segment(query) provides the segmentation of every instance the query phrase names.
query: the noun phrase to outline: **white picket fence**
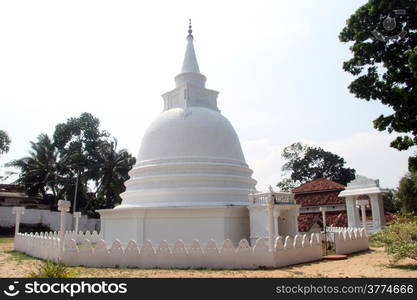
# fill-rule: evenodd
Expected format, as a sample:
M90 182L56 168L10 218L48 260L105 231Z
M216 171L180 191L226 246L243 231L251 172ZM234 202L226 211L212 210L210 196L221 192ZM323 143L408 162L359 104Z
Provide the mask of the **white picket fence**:
M15 250L25 253L31 256L47 260L58 261L60 257L59 254L59 242L60 240L56 232L51 232L47 233L36 233L24 234L20 233L15 236L15 240L14 242L15 246Z
M367 233L365 229L361 228L345 228L344 230L340 230L334 233L335 250L337 254L348 254L368 250L369 248L369 238Z
M220 248L214 240L210 240L204 248L196 239L187 246L180 240L176 241L171 248L166 241L162 241L155 248L149 240L140 246L131 239L124 248L117 239L109 246L96 231L76 233L68 230L65 234L64 250L60 254L59 237L57 232L23 234L19 233L15 238L15 249L37 258L57 261L59 260L70 266L105 267L170 268L201 268L224 269L253 269L261 267L273 268L320 260L322 256L321 234L317 233L276 238L274 242L274 250L270 251L267 239L258 239L252 248L246 239L242 239L236 248L228 238ZM341 228L332 229L335 246L336 254L348 254L369 249L369 240L368 236L363 228Z
M79 243L86 239L87 239L92 243L97 243L101 240L102 236L96 231L91 232L87 230L85 233L81 231L78 232L78 233L74 231L66 231L65 234L65 240L71 240L71 239L75 240L76 243ZM58 234L59 233L55 233L57 237Z
M320 234L289 236L276 238L273 251L269 250L267 239L259 239L252 248L246 239L242 239L236 248L230 240L226 239L220 249L214 240L210 240L204 248L196 239L188 247L180 240L176 241L171 249L166 241L161 241L155 249L149 240L140 247L132 239L124 249L118 240L114 241L109 249L104 240L99 240L94 246L90 240L84 238L77 244L76 239L70 238L70 234L66 235L64 248L61 254L59 248L59 238L56 233L36 234L18 234L15 239L15 249L29 255L43 259L58 260L70 266L105 267L171 268L200 268L223 269L253 269L261 267L280 267L322 259L322 247Z
M341 227L327 226L326 229L327 232L337 232L344 231L348 228L346 227Z

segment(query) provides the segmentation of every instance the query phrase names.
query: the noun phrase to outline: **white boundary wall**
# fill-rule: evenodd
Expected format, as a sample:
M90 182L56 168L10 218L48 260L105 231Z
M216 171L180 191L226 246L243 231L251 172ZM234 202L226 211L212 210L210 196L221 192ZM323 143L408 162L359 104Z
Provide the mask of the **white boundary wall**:
M34 233L26 234L18 233L15 237L15 250L25 253L34 257L55 261L59 260L59 240L57 232L51 232L47 233Z
M326 229L327 232L339 232L344 231L349 228L345 227L341 227L327 226Z
M38 224L40 223L46 225L53 230L60 230L60 212L40 209L25 209L25 213L21 217L21 223L30 224ZM5 227L10 227L15 226L16 216L12 214L13 207L0 207L0 226ZM93 219L89 218L85 215L82 215L79 220L79 229L84 231L89 230L89 231L100 230L100 219ZM67 229L71 229L73 219L72 214L66 212L66 225Z
M100 234L95 231L91 232L87 230L84 234L82 231L77 232L73 231L66 231L65 234L65 240L69 240L73 239L76 243L80 243L84 240L87 239L92 243L98 243L102 238ZM58 233L54 232L55 237L58 237Z
M201 268L224 269L253 269L261 267L279 267L318 260L322 259L322 247L320 234L289 236L284 239L280 236L276 239L273 251L269 251L267 239L258 239L252 248L246 239L242 239L236 248L228 238L220 248L214 240L210 240L204 248L197 240L192 241L188 247L180 240L176 240L173 247L169 247L167 242L162 240L156 248L148 240L140 247L132 239L124 249L118 240L114 241L109 249L104 240L100 240L93 247L91 241L85 238L77 245L76 239L68 239L71 235L67 232L63 252L59 254L59 239L56 232L41 234L18 234L15 239L15 249L32 256L44 259L59 260L70 266L107 267L170 268ZM80 238L79 234L76 238Z
M368 250L369 248L369 238L367 233L365 229L361 228L338 228L340 229L334 232L335 250L337 254L348 254L361 251Z

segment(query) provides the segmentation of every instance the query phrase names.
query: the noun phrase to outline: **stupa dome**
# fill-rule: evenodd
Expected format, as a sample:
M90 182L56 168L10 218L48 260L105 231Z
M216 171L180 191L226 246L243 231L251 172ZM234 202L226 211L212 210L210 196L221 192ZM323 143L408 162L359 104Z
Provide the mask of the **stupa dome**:
M151 124L143 137L136 164L129 174L131 178L125 183L126 191L121 195L123 202L115 209L127 209L133 207L222 206L227 205L248 205L248 192L255 187L256 181L251 178L252 172L246 164L238 137L232 125L220 112L217 106L217 98L218 92L205 88L206 77L200 73L193 45L193 37L190 29L186 51L181 73L175 77L176 88L164 94L164 110Z
M186 108L174 108L163 112L153 121L147 130L143 138L142 143L137 159L138 162L143 162L161 159L180 159L180 160L192 158L205 160L210 159L234 162L243 165L245 161L237 134L229 121L223 115L216 111L202 107L188 107Z

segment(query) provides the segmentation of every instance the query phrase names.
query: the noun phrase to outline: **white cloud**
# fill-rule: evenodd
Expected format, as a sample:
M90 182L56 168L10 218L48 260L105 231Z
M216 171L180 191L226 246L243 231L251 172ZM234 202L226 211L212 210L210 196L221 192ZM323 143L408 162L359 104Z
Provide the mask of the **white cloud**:
M414 153L411 151L405 151L401 152L388 146L390 142L395 136L375 131L369 132L360 132L348 137L325 141L305 140L300 141L312 146L321 147L326 150L342 156L346 161L348 166L356 169L357 173L371 178L380 179L381 187L397 187L399 179L407 172L408 157ZM270 185L275 186L281 177L281 168L285 161L281 157L282 148L296 141L289 142L285 144L274 144L265 138L259 140L243 141L242 144L248 164L254 171L254 177L258 182L257 189L264 190Z

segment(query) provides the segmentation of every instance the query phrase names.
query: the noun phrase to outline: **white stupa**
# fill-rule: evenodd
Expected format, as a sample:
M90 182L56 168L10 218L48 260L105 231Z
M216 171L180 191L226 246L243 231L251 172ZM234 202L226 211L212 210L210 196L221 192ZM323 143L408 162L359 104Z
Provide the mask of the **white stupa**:
M252 172L246 163L238 137L232 125L220 112L217 105L218 92L205 87L206 77L200 72L193 44L191 24L188 31L186 52L180 74L175 77L175 89L163 94L164 106L163 112L151 123L143 138L136 165L130 172L130 178L125 184L127 189L122 195L122 204L113 209L99 211L101 215L101 228L104 240L119 239L123 244L132 239L141 244L147 240L157 243L163 239L173 244L178 238L189 244L194 238L205 244L211 237L220 243L228 238L236 243L243 238L249 238L248 193L255 188L256 181L251 178Z

